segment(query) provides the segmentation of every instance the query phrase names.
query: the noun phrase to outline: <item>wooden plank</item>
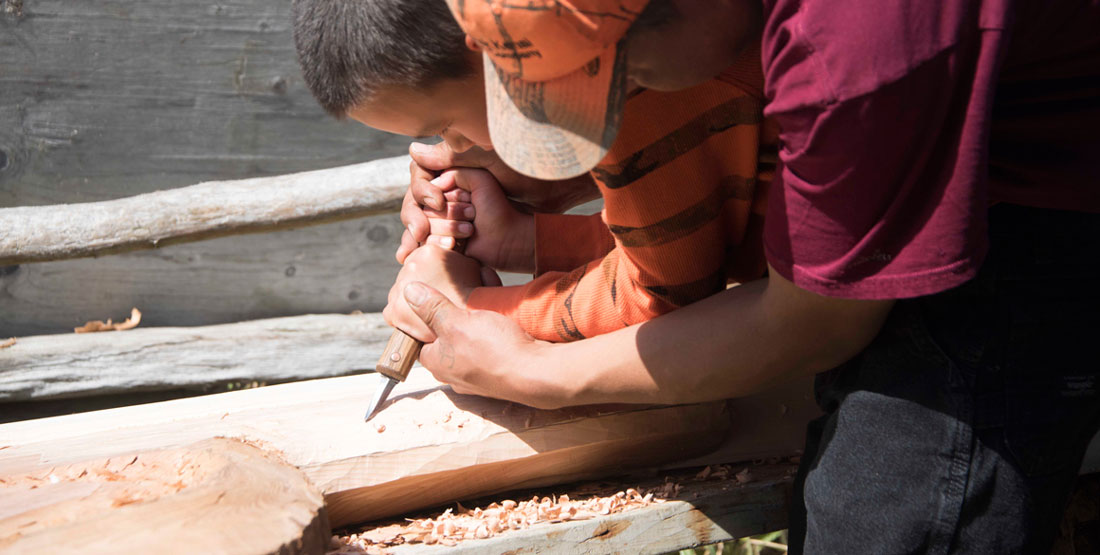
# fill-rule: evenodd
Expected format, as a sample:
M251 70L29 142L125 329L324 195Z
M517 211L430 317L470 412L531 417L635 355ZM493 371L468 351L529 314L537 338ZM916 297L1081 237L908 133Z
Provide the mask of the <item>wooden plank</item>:
M231 237L109 257L0 267L0 337L65 333L89 320L125 317L133 306L143 311L143 326L199 326L255 319L321 313L378 312L385 306L386 297L400 267L393 258L403 228L397 215L386 215L275 233Z
M791 486L797 465L786 463L757 466L732 465L734 472L748 471L743 483L733 475L700 477L698 468L641 480L626 478L597 483L587 483L546 490L510 492L500 496L463 503L467 516L476 508L485 508L490 501L499 504L505 497L518 501L567 494L572 503L595 497L604 498L632 488L640 492L660 492L671 481L680 491L664 501L588 519L536 523L527 528L505 531L485 539L462 539L445 543L409 543L394 545L374 544L370 549L401 555L448 553L467 555L492 555L501 553L594 554L628 553L649 554L667 553L787 528ZM411 529L416 525L406 522L382 521L348 530L341 535L342 547L330 555L361 553L369 543L396 537L401 528ZM448 518L436 513L410 515L439 522Z
M211 182L108 201L88 203L0 209L0 228L8 230L0 239L0 266L119 253L242 233L269 231L398 211L408 183L409 157L402 156L354 165L279 176Z
M338 122L325 115L311 96L301 78L291 34L290 1L226 0L215 3L174 2L170 0L36 0L20 2L20 10L0 10L0 181L0 206L35 205L95 201L123 197L215 179L230 179L279 174L344 165L405 153L409 139L367 129L353 122Z
M214 326L151 328L137 328L130 331L23 337L14 345L0 351L0 401L83 397L125 392L207 388L212 384L242 381L256 381L273 383L344 375L373 368L392 331L379 313L355 315L316 315L260 320Z
M232 437L257 443L303 471L322 492L334 527L403 513L415 509L513 488L559 483L617 471L633 465L654 465L676 458L687 458L718 446L729 424L724 402L668 407L579 407L548 412L480 397L459 395L434 381L423 369L415 369L409 381L399 386L384 409L368 423L363 422L363 411L378 382L376 375L325 379L82 414L0 425L0 475L24 473L40 468L157 449L175 448L212 437Z
M322 497L302 473L260 449L234 440L212 439L185 448L150 452L104 460L86 461L30 475L0 477L0 549L7 553L65 553L110 554L123 553L322 554L330 538Z
M21 10L0 10L0 207L45 205L108 200L207 181L274 175L346 165L405 153L410 140L330 118L319 108L302 82L290 32L290 1L230 0L214 3L173 2L169 0L38 0L21 2ZM301 314L380 310L399 267L392 259L403 227L394 214L285 232L222 239L99 260L90 259L0 268L0 336L62 333L85 321L125 315L133 305L143 309L148 326L192 326Z

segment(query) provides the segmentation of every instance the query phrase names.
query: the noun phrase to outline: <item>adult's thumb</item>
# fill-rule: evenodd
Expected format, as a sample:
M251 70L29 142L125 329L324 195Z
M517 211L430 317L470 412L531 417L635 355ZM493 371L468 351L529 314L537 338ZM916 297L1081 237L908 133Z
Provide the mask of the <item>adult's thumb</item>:
M450 315L457 309L452 302L436 290L420 282L412 282L405 286L403 293L406 300L412 309L438 336L441 330L450 319Z
M433 145L414 142L410 144L409 153L414 162L421 167L428 170L440 171L455 166L454 159L454 153L447 144L443 142Z

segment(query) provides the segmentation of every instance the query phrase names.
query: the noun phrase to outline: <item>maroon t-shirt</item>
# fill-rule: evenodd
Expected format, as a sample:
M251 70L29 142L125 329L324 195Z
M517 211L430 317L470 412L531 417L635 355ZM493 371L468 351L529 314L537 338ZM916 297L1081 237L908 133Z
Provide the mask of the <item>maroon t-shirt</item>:
M802 288L830 296L871 299L902 298L935 293L963 283L975 274L986 252L986 213L995 201L1100 212L1100 0L765 0L765 25L762 50L768 106L764 112L781 126L780 168L770 191L765 240L768 259L775 270Z

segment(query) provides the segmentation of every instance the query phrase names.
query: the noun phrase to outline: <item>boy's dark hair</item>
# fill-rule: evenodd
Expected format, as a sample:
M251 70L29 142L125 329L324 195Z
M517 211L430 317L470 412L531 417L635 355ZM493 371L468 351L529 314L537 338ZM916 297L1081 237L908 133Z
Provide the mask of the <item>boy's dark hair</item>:
M343 118L350 109L364 101L383 86L428 87L442 79L466 77L475 70L464 42L464 33L453 18L444 0L294 0L292 9L294 39L306 84L323 108L334 117Z

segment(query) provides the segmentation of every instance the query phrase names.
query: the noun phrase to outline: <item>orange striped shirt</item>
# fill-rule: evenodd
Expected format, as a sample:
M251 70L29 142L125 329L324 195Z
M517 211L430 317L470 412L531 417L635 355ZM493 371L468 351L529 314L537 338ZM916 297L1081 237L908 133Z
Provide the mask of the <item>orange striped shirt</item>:
M620 133L607 156L592 172L604 200L604 210L597 216L538 215L536 219L536 279L521 286L476 288L467 299L469 308L492 310L509 316L536 339L561 342L581 339L640 323L723 290L729 281L746 281L762 276L765 268L761 237L765 185L760 183L759 160L763 99L754 84L761 81L758 62L686 90L668 93L642 90L627 100Z

